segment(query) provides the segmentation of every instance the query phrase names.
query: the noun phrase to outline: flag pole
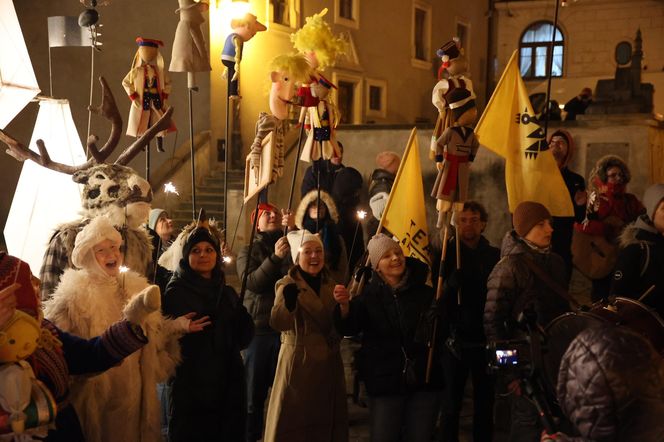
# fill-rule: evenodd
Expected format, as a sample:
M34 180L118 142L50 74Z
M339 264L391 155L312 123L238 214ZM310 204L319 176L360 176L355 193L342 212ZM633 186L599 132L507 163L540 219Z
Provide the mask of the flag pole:
M553 28L550 47L547 56L547 89L545 98L544 117L544 124L543 139L545 142L547 138L548 126L551 112L549 108L551 86L552 80L553 54L558 22L559 12L560 0L555 0L555 7Z

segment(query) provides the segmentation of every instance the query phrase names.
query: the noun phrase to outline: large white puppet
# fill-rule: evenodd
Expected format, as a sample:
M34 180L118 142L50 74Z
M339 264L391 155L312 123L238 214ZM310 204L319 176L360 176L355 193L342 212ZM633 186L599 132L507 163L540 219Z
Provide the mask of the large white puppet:
M438 81L434 87L432 93L432 102L438 111L438 116L431 139L430 152L430 159L434 159L435 156L437 140L441 137L446 128L452 126L448 95L457 88L462 88L471 92L472 99L475 98L472 82L467 74L468 66L467 60L460 45L459 41L456 37L439 48L436 53L441 59L442 63L438 73Z
M122 272L121 236L106 217L96 217L77 234L72 260L77 269L68 269L64 274L52 298L44 304L44 316L64 331L86 338L97 336L112 324L124 317L141 326L148 342L142 349L128 357L119 365L98 376L74 378L71 393L71 400L79 417L87 442L120 441L126 442L159 441L161 436L160 406L156 391L156 383L166 381L174 372L180 356L178 339L187 331L198 331L208 324L205 317L195 321L190 321L191 314L173 320L164 318L159 311L161 298L158 286L149 284L145 278L132 271ZM152 312L136 321L127 306L134 306L137 296Z
M263 139L273 132L274 164L272 175L272 182L283 175L284 161L284 139L290 104L295 94L296 84L306 79L309 71L309 66L304 56L297 54L288 54L275 57L270 63L270 77L271 83L269 105L272 114L261 112L256 123L256 134L250 150L250 166L256 179L258 179L263 144Z
M55 289L63 272L72 266L71 255L78 232L95 216L105 216L120 230L124 240L124 264L135 272L148 276L151 269L151 241L144 226L149 215L152 192L149 183L126 166L150 141L159 132L168 128L173 109L171 108L135 142L124 150L113 164L103 164L117 146L122 135L122 120L109 87L105 80L101 77L103 96L102 105L91 110L104 116L112 125L109 137L104 146L97 148L97 136L91 136L87 143L92 158L83 164L72 166L51 161L43 140L37 140L39 154L31 150L5 132L0 131L0 140L10 148L6 152L20 161L31 160L44 167L71 175L74 181L83 185L81 219L59 226L52 235L40 271L42 300L46 300Z

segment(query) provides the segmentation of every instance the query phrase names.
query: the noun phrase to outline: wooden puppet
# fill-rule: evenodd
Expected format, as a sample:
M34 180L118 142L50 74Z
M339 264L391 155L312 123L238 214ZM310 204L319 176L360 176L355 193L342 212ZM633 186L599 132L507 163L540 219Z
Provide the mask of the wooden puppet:
M290 37L295 49L305 57L310 67L309 77L299 88L297 94L297 103L304 107L300 118L308 132L307 140L300 158L305 161L318 160L322 158L329 159L334 156L340 156L340 151L334 135L334 131L339 119L336 106L327 98L332 87L337 88L322 75L321 71L327 67L334 65L335 59L346 51L347 43L343 38L334 35L329 25L323 18L328 12L327 7L319 13L307 18L304 26Z
M227 36L222 52L221 61L227 69L226 75L228 76L229 84L228 97L239 96L239 87L238 82L243 49L243 45L258 33L267 29L264 25L257 21L257 17L251 13L247 13L242 17L231 20L232 33Z
M171 61L168 71L175 72L203 72L211 70L206 42L202 32L201 27L205 20L202 13L208 10L209 4L202 2L196 2L193 0L178 0L179 8L174 12L180 14L180 20L176 29L173 45Z
M312 96L319 100L317 104L307 108L307 119L308 125L304 126L308 130L308 134L300 160L309 162L312 161L317 161L321 159L328 160L333 157L341 157L341 152L336 140L335 134L335 130L339 120L336 106L328 99L331 88L337 88L321 76L316 83L311 83L310 87Z
M469 165L473 161L479 147L479 141L471 126L477 118L477 112L474 97L470 91L462 88L456 88L447 95L447 105L451 112L452 125L444 130L436 142L435 159L438 172L431 195L437 199L437 209L439 213L437 227L442 228L447 222L447 214L452 210L461 211L468 195Z
M122 84L132 103L130 110L126 134L133 137L139 137L145 133L149 127L158 121L164 114L168 108L167 101L171 88L170 78L164 68L164 61L158 47L163 46L163 41L138 37L136 41L138 48L133 60L131 69L123 80ZM166 133L176 131L175 125L171 119L170 125L167 129L158 133L156 137L158 150L163 152L163 138Z
M250 167L255 177L258 177L263 140L269 133L273 133L274 151L275 158L272 179L274 181L283 174L284 160L284 137L286 130L286 122L289 111L288 107L294 97L296 85L308 77L309 66L305 58L300 53L276 56L270 63L270 76L271 84L269 105L272 115L265 112L260 113L256 126L256 135L250 150Z
M451 93L456 88L460 87L469 91L474 99L475 97L472 86L472 82L467 76L468 64L458 40L456 38L448 42L436 51L442 62L438 74L438 82L434 87L432 93L432 102L439 112L432 136L430 150L430 159L433 159L437 141L447 127L451 125L447 94Z

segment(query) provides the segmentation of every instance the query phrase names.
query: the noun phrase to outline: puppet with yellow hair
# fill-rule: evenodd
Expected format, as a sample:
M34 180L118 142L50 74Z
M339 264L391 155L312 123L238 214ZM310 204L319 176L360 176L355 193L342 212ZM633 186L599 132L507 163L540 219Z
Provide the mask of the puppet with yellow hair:
M336 88L333 83L325 78L320 71L333 65L337 56L344 54L347 48L347 43L343 38L334 35L328 23L323 18L328 11L326 7L319 13L307 18L304 26L290 37L294 46L306 59L311 69L308 81L298 89L298 99L302 106L306 108L306 119L305 126L308 130L308 135L302 154L301 159L305 161L324 159L329 159L334 156L340 156L341 152L334 136L334 131L339 120L336 106L328 98L331 88Z
M256 125L256 135L249 156L250 166L254 178L258 179L261 162L261 156L263 148L263 140L272 132L272 136L274 165L272 171L272 182L283 175L284 159L284 138L286 130L286 121L289 111L288 105L292 102L296 91L296 84L300 84L308 79L309 71L309 65L305 57L300 54L286 54L275 57L269 64L271 85L269 96L269 105L272 115L265 112L260 113Z
M122 82L123 87L132 103L129 115L126 135L134 137L139 137L145 133L149 127L161 118L168 108L166 102L171 90L171 81L164 67L164 61L158 47L163 46L163 41L139 37L135 39L139 47L132 61L131 69ZM170 127L158 133L156 137L158 150L163 153L163 138L166 133L176 131L175 125L171 119Z

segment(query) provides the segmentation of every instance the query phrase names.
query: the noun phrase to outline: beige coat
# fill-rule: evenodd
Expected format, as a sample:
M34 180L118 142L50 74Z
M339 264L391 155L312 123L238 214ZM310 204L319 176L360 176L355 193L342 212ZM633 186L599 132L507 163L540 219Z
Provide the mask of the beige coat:
M276 283L276 300L271 314L270 325L281 332L281 349L269 404L264 441L269 442L277 441L300 442L327 442L348 441L348 419L343 366L339 348L340 338L333 325L333 312L336 304L332 295L334 283L324 275L319 296L303 281L298 267L293 267L287 275ZM295 311L291 312L284 305L283 288L290 283L294 283L300 288Z
M145 64L132 68L122 81L122 85L132 102L127 123L127 128L126 135L134 137L139 137L144 134L151 125L156 123L159 118L161 118L167 109L166 101L171 91L171 82L169 77L162 67L149 64ZM145 76L155 81L157 90L161 96L162 102L162 106L159 110L152 105L149 110L143 110L143 94L145 87ZM176 131L175 124L171 121L171 126L166 130L162 131L157 134L158 137L163 137L168 132Z

